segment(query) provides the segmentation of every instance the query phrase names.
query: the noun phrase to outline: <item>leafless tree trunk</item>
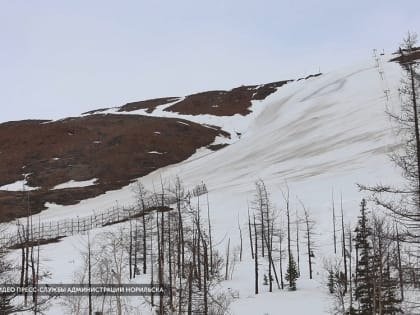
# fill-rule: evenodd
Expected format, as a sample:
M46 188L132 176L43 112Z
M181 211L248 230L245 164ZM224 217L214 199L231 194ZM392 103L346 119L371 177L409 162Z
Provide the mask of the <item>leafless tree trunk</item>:
M230 248L230 239L229 237L228 244L226 254L226 265L225 276L225 280L228 280L228 276L229 264Z
M197 208L196 215L197 235L197 249L196 247L197 255L197 267L196 265L197 270L198 288L200 292L202 289L201 264L201 227L200 206L200 200L198 196L197 198Z
M239 213L238 215L238 226L240 237L240 261L242 261L242 254L243 246L242 231L239 220Z
M400 237L399 232L397 224L395 227L396 231L396 235L397 255L397 260L398 268L397 266L399 278L400 294L401 301L405 300L404 299L404 287L403 274L402 265L401 254L400 241Z
M279 229L279 267L280 273L281 289L284 289L283 272L283 263L282 265L283 255L282 245L283 237L282 231L283 230Z
M254 251L253 246L252 233L250 217L249 210L249 205L248 208L248 227L249 237L251 252L251 256L253 260L254 258Z
M25 250L26 246L21 246L21 263L20 282L20 286L23 287L25 278L25 263L26 259L25 254ZM18 229L18 234L19 240L21 244L25 244L24 239L25 241L25 233L23 224L22 226L22 234L20 234L20 225L19 223L17 227Z
M288 263L290 267L292 264L291 242L291 237L290 218L290 204L289 199L290 201L289 195L289 191L287 188L287 194L283 193L283 197L286 203L286 207L287 227L287 236L288 256ZM289 285L291 288L292 284L292 280L290 276L289 278Z
M204 278L203 276L204 282L204 314L207 315L208 315L208 309L209 311L208 304L208 275L209 273L208 268L209 270L208 263L208 253L207 246L204 240L203 241L204 261Z
M259 283L258 274L258 236L256 223L255 216L254 214L254 229L255 247L255 257L254 261L255 269L255 294L258 294L259 292L258 281Z
M210 272L213 276L213 251L212 246L213 248L212 239L212 231L211 226L210 209L209 202L208 193L206 194L207 200L207 212L208 224L209 242L209 246L210 264Z
M312 279L313 278L312 261L313 253L312 244L313 242L311 238L313 234L314 222L311 218L310 215L309 210L307 210L302 202L301 202L304 212L304 220L306 228L306 236L307 246L308 260L309 274L309 278Z
M342 195L340 195L340 201L341 215L341 219L342 239L342 253L344 264L345 285L345 293L347 292L348 280L348 271L347 264L346 245L345 235L344 220L344 212L343 208Z
M142 209L143 213L142 218L142 242L143 246L142 250L143 268L143 274L147 274L147 236L146 215L146 201L145 203L146 193L145 188L141 182L137 182L137 185L135 189L138 207ZM136 230L137 232L137 228L136 226Z
M332 190L332 208L333 230L333 234L334 250L334 254L337 254L337 250L336 233L336 223L335 206L334 197L334 193Z
M88 231L88 242L87 246L88 252L88 286L89 290L88 295L88 303L89 315L92 315L92 296L91 292L92 282L92 274L91 269L92 265L91 260L91 250L90 235Z
M161 218L160 224L162 224L162 229L159 225L158 212L156 212L156 222L158 241L158 275L159 287L163 287L163 266L164 260L162 259L163 257L163 248L162 244L163 240L162 238L163 236L163 232L161 237L161 230L163 231L163 215ZM164 306L163 293L160 293L159 302L159 314L162 315L164 314ZM163 210L161 213L163 214Z
M133 263L132 259L133 255L133 236L132 227L132 223L131 218L129 222L130 227L129 238L129 278L131 279L133 278L133 274L132 269Z
M193 274L193 268L190 262L189 265L188 282L188 312L187 310L188 315L192 315L192 292Z
M171 310L173 311L173 294L172 275L172 246L171 227L171 217L169 213L168 214L168 220L167 218L168 226L168 257L169 277L169 305Z

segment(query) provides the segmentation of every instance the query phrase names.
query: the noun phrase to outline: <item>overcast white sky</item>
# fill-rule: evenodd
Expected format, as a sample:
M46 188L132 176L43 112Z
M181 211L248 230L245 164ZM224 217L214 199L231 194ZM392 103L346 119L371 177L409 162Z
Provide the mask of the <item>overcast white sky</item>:
M371 56L373 47L389 52L397 47L408 30L420 32L420 0L347 1L327 0L322 1L298 0L249 1L245 0L222 1L184 0L113 1L109 0L36 0L0 0L0 121L16 120L30 118L59 118L102 107L121 105L130 101L167 96L179 96L212 89L228 89L244 84L255 84L299 77L319 71L326 72Z

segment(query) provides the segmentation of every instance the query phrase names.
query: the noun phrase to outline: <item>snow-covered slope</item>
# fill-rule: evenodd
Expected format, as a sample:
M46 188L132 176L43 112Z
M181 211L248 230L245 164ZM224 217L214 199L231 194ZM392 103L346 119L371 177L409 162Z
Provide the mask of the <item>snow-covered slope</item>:
M238 298L231 305L232 314L279 314L281 308L281 314L330 314L328 296L325 291L322 276L322 262L324 253L331 250L331 193L338 200L342 194L346 222L350 222L358 214L358 207L362 194L357 190L356 183L366 184L399 179L399 175L390 162L387 154L398 147L398 141L392 132L391 123L385 113L386 104L398 102L396 93L391 93L391 99L387 102L383 89L396 90L399 83L400 71L399 65L394 63L383 63L386 79L382 80L373 61L370 61L313 78L288 83L263 101L253 101L252 113L247 116L216 117L208 115L195 116L183 115L163 111L165 104L150 113L140 110L135 113L153 116L177 117L191 121L219 126L238 135L230 140L230 145L216 152L205 149L199 150L186 161L157 170L141 179L144 185L150 188L162 178L169 179L180 176L188 188L204 181L209 191L212 221L215 235L221 249L225 248L228 236L234 246L239 243L237 222L246 223L247 203L252 201L255 181L260 178L264 180L274 203L281 212L284 205L281 191L289 186L293 210L300 209L298 198L310 209L318 223L316 228L318 232L315 277L312 281L306 280L306 266L302 265L302 273L297 292L280 291L263 293L257 296L253 295L253 274L249 251L245 250L244 261L237 266L232 279L222 284L230 290L238 292ZM49 209L37 215L43 220L54 220L86 215L87 209L99 212L115 205L131 205L134 201L132 187L128 186L120 190L108 192L101 196L83 201L74 206L47 205ZM74 256L77 251L73 245L75 237L70 237L57 244L45 245L42 250L42 257L48 257L47 266L51 266L54 282L66 281L70 271L76 267L69 259L63 259L63 255ZM50 312L58 312L56 307ZM66 270L64 277L61 269Z

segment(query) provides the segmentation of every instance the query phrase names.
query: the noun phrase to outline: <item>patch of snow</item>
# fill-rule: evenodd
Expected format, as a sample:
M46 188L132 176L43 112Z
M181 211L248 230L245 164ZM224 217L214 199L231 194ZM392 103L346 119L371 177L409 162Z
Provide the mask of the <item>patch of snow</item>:
M30 191L39 189L39 187L34 187L28 186L26 179L24 180L19 180L13 183L7 184L0 187L0 190L9 191Z
M94 178L89 180L83 181L79 181L71 180L67 182L54 186L51 190L63 189L68 188L74 188L90 186L95 185L95 181L97 181L97 178Z
M165 154L157 151L151 151L147 153L152 154L159 154L157 155Z

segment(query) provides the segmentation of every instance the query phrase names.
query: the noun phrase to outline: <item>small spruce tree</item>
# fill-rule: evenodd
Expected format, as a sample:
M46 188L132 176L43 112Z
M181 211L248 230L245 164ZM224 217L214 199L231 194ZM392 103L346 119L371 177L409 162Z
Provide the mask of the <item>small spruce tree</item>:
M263 285L266 285L264 286L268 285L268 278L266 274L264 274Z
M296 262L295 262L292 254L290 254L290 261L288 266L287 271L285 278L289 283L289 290L294 291L296 291L297 287L296 286L296 281L298 277L298 273L297 269Z

